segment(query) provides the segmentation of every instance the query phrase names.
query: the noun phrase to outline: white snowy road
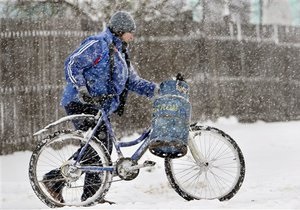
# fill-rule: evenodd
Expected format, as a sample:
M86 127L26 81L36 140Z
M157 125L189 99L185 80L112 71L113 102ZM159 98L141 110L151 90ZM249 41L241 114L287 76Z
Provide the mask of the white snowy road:
M199 200L201 201L185 201L169 187L164 171L163 160L154 156L147 151L143 159L151 159L157 161L157 165L152 170L142 169L139 176L135 180L128 182L119 182L113 183L110 190L107 195L107 199L116 202L116 205L100 204L92 207L84 208L71 208L65 207L61 209L229 209L233 208L244 209L300 209L300 121L269 123L259 122L251 124L240 124L233 118L228 119L221 119L214 123L209 122L205 123L216 127L226 132L235 139L244 153L246 165L246 175L244 183L239 191L232 200L224 202ZM0 188L0 209L48 209L35 195L30 186L27 173L30 151L24 152L17 152L11 155L4 156L0 156L1 171Z

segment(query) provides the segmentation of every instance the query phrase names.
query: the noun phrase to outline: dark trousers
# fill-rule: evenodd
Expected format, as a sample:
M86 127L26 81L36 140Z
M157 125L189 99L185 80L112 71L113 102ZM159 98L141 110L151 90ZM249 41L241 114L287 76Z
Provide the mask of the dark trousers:
M83 192L81 199L84 200L94 195L101 185L101 173L97 172L86 172L85 177L85 181L84 185ZM89 114L96 115L98 112L98 110L87 104L77 103L73 102L66 106L65 107L66 112L68 115L77 114ZM101 161L97 154L92 147L88 146L85 151L80 161L81 165L90 165L99 166L101 165ZM112 149L112 143L109 137L105 124L102 124L98 129L94 135L105 145L111 155ZM76 130L87 131L90 127L94 127L97 123L95 121L91 121L87 119L82 119L72 121ZM62 176L59 169L55 169L44 175L44 180L55 179L62 178ZM53 183L52 190L58 193L61 192L64 185L64 181L58 181ZM78 151L73 154L69 159L76 159L81 149L84 145L78 149Z
M66 112L68 115L79 114L83 114L81 113L95 115L98 113L98 109L96 109L92 106L88 104L85 104L73 102L66 106L65 107ZM95 134L95 135L105 146L111 155L112 149L112 144L111 140L109 140L107 129L104 123L98 129ZM74 120L73 123L77 131L78 130L87 131L90 127L94 127L97 123L95 121L91 121L87 119L83 119L85 120Z

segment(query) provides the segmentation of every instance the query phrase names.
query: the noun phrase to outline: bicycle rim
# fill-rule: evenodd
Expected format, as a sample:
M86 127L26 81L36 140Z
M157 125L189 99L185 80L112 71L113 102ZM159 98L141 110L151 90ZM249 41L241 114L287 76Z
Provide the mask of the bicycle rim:
M191 145L189 142L189 151L184 157L176 159L165 159L167 175L172 186L181 196L188 200L197 199L212 199L227 200L233 197L240 187L243 181L245 170L244 159L240 149L233 139L223 132L214 128L208 127L194 126L190 132L190 137L189 141L193 141ZM199 159L204 159L204 162L200 162Z

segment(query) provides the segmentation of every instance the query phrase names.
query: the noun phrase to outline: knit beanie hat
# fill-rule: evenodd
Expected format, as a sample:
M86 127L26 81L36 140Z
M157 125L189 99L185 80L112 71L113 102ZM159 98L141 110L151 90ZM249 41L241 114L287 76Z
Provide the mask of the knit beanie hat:
M108 26L113 33L119 34L123 34L127 32L134 32L136 28L135 22L133 18L128 12L123 11L119 11L115 13L114 13L109 21Z

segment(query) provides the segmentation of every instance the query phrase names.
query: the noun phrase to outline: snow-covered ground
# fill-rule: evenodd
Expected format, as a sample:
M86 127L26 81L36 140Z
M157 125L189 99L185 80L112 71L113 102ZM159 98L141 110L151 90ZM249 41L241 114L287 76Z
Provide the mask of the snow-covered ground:
M246 174L244 183L236 196L229 201L223 202L216 200L209 201L205 200L193 201L188 202L183 199L172 190L167 181L164 171L163 160L154 156L147 151L143 159L150 159L157 161L157 165L151 170L145 169L141 169L139 176L134 180L127 182L125 181L113 183L106 197L106 198L117 203L113 205L105 204L100 204L92 207L84 208L65 207L61 209L229 209L233 208L244 209L300 209L300 121L268 123L262 122L258 122L251 124L242 124L237 122L235 118L226 119L222 118L215 123L209 122L203 124L212 125L224 131L234 138L241 148L245 156L246 168ZM17 152L11 155L4 156L0 156L1 175L0 184L0 209L49 209L35 195L31 188L27 174L30 151L24 152ZM125 150L128 155L131 151Z

